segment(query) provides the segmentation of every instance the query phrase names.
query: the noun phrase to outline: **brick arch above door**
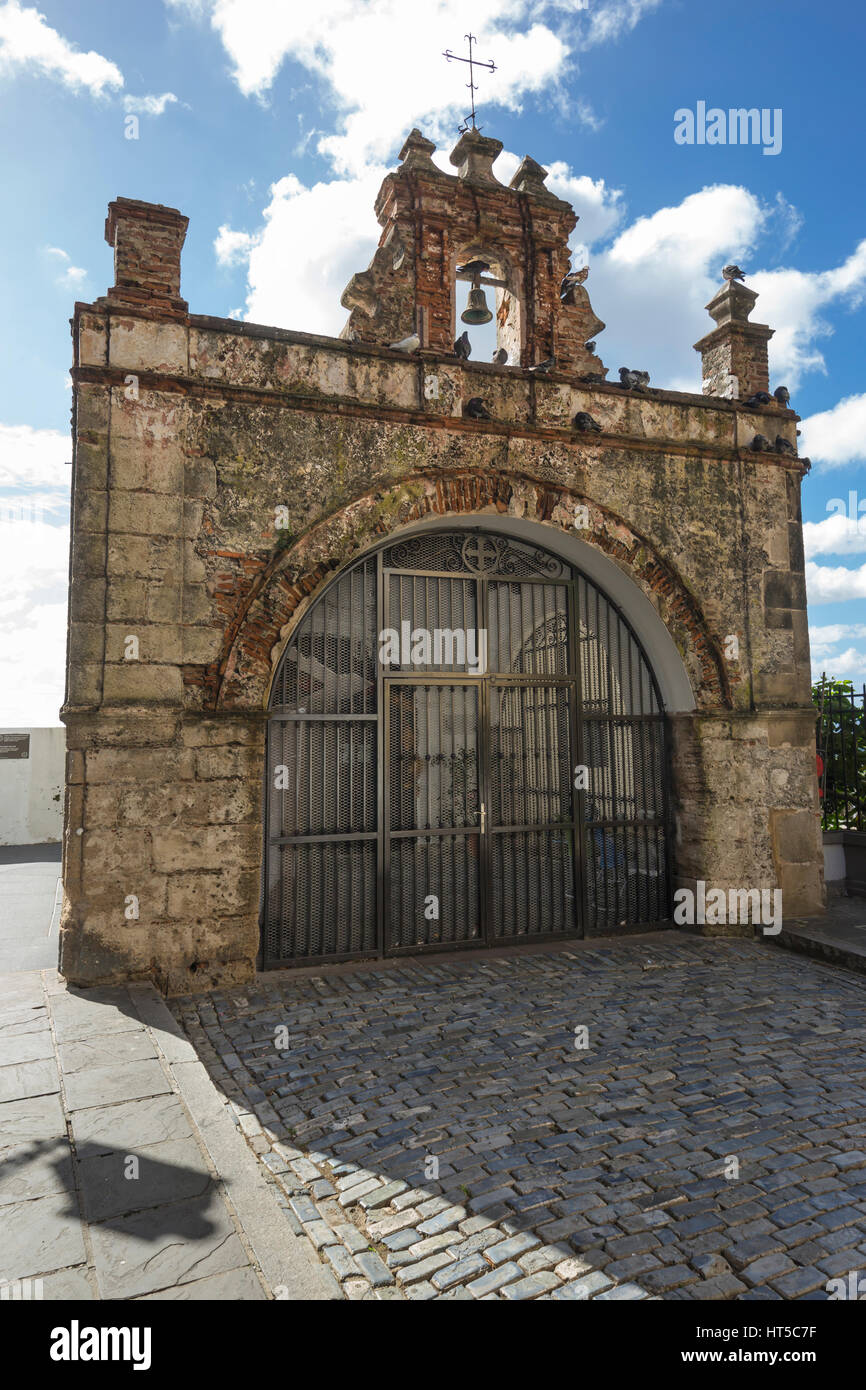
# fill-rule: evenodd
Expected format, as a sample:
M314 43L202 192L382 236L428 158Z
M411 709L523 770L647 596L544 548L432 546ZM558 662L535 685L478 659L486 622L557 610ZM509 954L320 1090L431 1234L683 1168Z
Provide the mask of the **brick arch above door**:
M227 623L221 657L206 670L189 673L187 679L203 688L205 709L231 711L265 707L275 668L293 627L323 586L364 551L391 535L435 520L461 518L464 524L522 522L549 533L548 545L567 535L577 543L570 562L580 567L582 553L596 552L630 578L662 622L681 660L693 700L678 699L679 708L732 709L731 681L722 652L722 635L713 633L699 606L674 568L646 538L615 513L580 493L515 473L462 471L411 476L388 488L371 490L310 528L289 547L276 551L244 588ZM573 529L578 506L587 509L579 516L589 524Z

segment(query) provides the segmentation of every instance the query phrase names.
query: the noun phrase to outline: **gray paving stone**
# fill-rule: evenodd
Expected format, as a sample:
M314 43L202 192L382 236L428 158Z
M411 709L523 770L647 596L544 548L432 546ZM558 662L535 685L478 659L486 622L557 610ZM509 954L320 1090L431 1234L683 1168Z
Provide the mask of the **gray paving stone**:
M552 1294L553 1298L571 1301L583 1301L592 1298L604 1290L612 1287L612 1281L599 1271L595 1271L554 1290Z
M249 1260L221 1201L213 1191L207 1198L149 1210L113 1220L109 1224L90 1226L100 1296L104 1299L126 1299L249 1265Z
M20 1100L58 1093L60 1089L59 1075L54 1057L44 1059L17 1063L10 1065L0 1065L0 1103Z
M0 1153L4 1148L24 1145L42 1144L57 1139L65 1139L67 1135L66 1124L59 1094L51 1094L34 1098L10 1101L0 1105Z
M132 1301L265 1301L267 1297L254 1270L247 1266L186 1283L141 1296Z
M159 1061L147 1060L123 1062L118 1065L83 1069L64 1078L67 1108L72 1112L89 1107L103 1107L113 1101L126 1102L142 1097L156 1096L172 1091Z
M781 1253L775 1253L764 1257L746 1266L739 1271L740 1277L750 1285L759 1285L767 1282L775 1276L787 1273L795 1267L793 1261L787 1256Z
M394 1276L375 1252L365 1249L354 1256L356 1263L373 1288L376 1288L394 1283Z
M647 1298L646 1291L639 1285L635 1283L624 1283L603 1290L596 1295L598 1301L638 1301Z
M79 1158L77 1167L85 1217L90 1222L100 1222L128 1213L181 1201L205 1197L213 1183L196 1140L190 1138L141 1147L132 1154L119 1150L114 1153Z
M456 1261L433 1274L431 1281L436 1288L442 1291L450 1288L454 1285L466 1282L485 1272L488 1268L482 1254L476 1253Z
M354 1186L345 1189L339 1193L338 1200L340 1206L345 1208L358 1204L362 1197L378 1189L380 1185L378 1179L373 1178Z
M8 1204L2 1208L2 1241L0 1245L0 1277L10 1282L49 1273L86 1262L87 1257L79 1223L68 1195L53 1194L31 1200Z
M472 1294L477 1298L482 1299L502 1288L507 1284L525 1278L525 1271L521 1269L519 1265L512 1261L488 1271L479 1278L472 1281L467 1286Z
M537 1297L558 1287L559 1282L551 1271L542 1271L527 1276L519 1280L504 1286L501 1291L503 1297L513 1301L521 1301Z
M485 1252L488 1262L494 1266L515 1259L540 1245L540 1239L528 1232L524 1232L502 1241L491 1242Z
M80 1265L75 1267L61 1270L41 1276L42 1288L42 1296L45 1301L94 1301L96 1296L85 1265Z
M419 1233L425 1236L431 1236L455 1229L466 1214L465 1208L461 1206L451 1206L423 1220L418 1226Z
M2 1226L2 1208L6 1205L56 1193L74 1193L71 1152L67 1139L57 1139L37 1146L30 1144L6 1148L0 1158L0 1226Z
M341 1245L333 1244L323 1248L323 1255L336 1276L341 1282L353 1276L359 1275L360 1269L354 1257Z
M366 1210L372 1211L390 1204L394 1197L406 1190L407 1183L400 1181L386 1184L385 1186L361 1198L360 1205Z
M54 1059L54 1042L47 1024L43 1027L15 1036L4 1037L0 1032L0 1067L41 1060Z
M86 1067L112 1067L122 1062L155 1059L157 1054L153 1040L145 1029L106 1035L101 1034L59 1045L60 1065L64 1075L74 1074Z
M433 1275L439 1270L453 1262L446 1250L434 1255L415 1262L397 1271L397 1277L402 1285L409 1285L424 1280L431 1280Z
M178 1096L170 1092L157 1096L132 1100L114 1105L98 1106L76 1111L71 1118L73 1135L78 1149L90 1155L98 1153L135 1152L144 1145L185 1139L191 1137L191 1129L187 1115Z

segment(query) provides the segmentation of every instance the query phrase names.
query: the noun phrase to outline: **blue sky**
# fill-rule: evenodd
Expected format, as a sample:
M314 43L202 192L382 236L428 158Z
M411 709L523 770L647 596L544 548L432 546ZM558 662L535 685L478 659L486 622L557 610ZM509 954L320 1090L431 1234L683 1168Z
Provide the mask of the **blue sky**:
M334 334L346 319L338 296L353 272L367 265L378 235L371 201L413 124L437 140L445 168L464 109L466 70L441 58L444 48L462 52L469 27L498 71L479 75L479 123L505 145L496 171L506 182L521 155L530 153L550 170L549 185L579 211L574 264L589 262L592 305L607 325L597 349L614 377L620 364L649 369L654 385L700 391L700 362L691 345L711 326L704 310L726 261L737 259L761 296L753 318L772 324L771 385L788 384L814 468L803 486L814 668L866 680L866 393L862 349L866 309L866 204L859 142L866 7L854 0L832 0L819 9L804 0L731 0L723 8L685 0L330 0L304 7L291 0L170 0L120 5L84 0L0 0L0 113L5 215L0 223L0 273L6 317L0 385L0 725L55 724L62 696L68 527L69 318L75 299L91 301L111 284L111 252L102 238L106 203L119 194L178 206L191 218L183 263L183 292L193 311ZM760 145L676 144L675 111L705 105L782 110L782 150L769 156Z

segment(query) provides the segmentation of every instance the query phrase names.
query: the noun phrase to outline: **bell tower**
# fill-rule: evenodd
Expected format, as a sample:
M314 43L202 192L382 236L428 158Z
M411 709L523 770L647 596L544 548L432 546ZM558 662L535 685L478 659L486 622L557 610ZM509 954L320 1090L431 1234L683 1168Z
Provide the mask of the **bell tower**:
M413 128L400 153L400 167L385 177L374 206L383 233L369 268L353 276L341 298L350 315L341 337L383 347L417 333L422 348L451 355L458 332L455 291L458 267L474 260L488 265L494 286L498 344L507 350L512 366L531 367L554 356L558 372L577 375L592 372L604 376L605 368L588 344L605 326L594 314L584 285L574 282L563 290L562 283L571 266L568 239L578 220L570 204L545 189L546 172L535 160L525 156L508 187L497 180L492 167L503 143L467 128L449 157L456 174L445 174L431 159L436 146Z

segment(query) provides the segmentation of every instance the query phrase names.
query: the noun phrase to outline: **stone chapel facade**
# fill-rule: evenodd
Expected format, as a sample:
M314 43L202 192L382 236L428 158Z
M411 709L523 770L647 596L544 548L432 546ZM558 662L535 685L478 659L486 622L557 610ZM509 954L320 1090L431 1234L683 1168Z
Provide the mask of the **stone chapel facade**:
M636 931L669 922L676 888L781 889L786 917L822 910L823 888L801 526L797 415L781 406L744 404L767 385L767 327L749 321L756 295L728 281L708 306L716 325L701 342L702 394L613 385L592 342L602 329L581 282L562 289L575 213L545 188L545 170L526 158L507 188L492 173L500 143L469 130L452 153L453 176L433 164L431 143L413 130L375 205L383 233L370 267L354 276L342 297L350 317L339 339L192 314L181 297L180 264L187 219L174 209L121 198L110 204L105 236L114 250L115 283L100 300L74 306L73 510L66 722L68 745L60 970L77 985L147 976L170 994L242 983L259 967ZM456 357L455 269L475 257L491 267L502 366ZM484 635L484 662L460 643ZM383 632L397 633L397 648L385 655ZM726 921L704 931L753 931Z

